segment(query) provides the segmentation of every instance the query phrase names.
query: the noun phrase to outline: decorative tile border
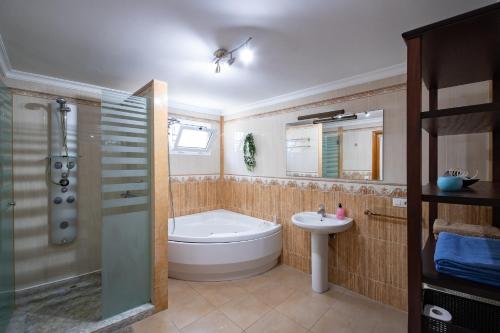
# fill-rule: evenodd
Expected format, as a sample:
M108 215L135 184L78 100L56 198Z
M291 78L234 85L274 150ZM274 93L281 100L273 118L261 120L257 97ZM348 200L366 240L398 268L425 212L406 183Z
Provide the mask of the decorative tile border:
M170 177L171 182L176 183L194 182L209 181L217 181L221 178L219 174L205 174L203 175L175 175Z
M292 187L318 189L324 191L336 191L356 194L373 195L377 195L393 197L407 197L407 189L405 185L395 184L376 183L364 182L340 181L336 180L332 181L290 178L275 178L267 177L245 176L226 175L223 180L228 181L258 183L266 185L275 185Z

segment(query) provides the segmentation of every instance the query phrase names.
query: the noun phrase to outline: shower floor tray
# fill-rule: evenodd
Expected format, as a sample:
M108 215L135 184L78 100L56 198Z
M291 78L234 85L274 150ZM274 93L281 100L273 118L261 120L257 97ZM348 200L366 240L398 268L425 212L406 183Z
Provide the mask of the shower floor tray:
M16 307L6 333L65 333L76 332L80 333L95 332L101 333L114 331L127 326L152 314L154 307L150 304L143 305L101 321L101 281L100 272L96 272L49 285L41 288L34 288L16 293Z

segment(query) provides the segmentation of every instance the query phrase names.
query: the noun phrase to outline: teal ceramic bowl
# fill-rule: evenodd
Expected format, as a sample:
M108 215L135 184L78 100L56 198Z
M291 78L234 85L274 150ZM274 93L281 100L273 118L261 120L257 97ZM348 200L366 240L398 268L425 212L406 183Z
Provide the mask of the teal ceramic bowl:
M463 184L463 180L461 177L451 176L442 176L438 178L437 183L438 187L443 191L451 192L454 191L458 191L462 189Z

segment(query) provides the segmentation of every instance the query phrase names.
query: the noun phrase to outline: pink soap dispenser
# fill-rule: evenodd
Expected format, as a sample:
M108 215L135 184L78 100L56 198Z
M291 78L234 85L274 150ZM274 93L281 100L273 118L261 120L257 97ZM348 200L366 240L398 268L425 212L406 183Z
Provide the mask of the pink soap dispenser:
M345 218L345 211L340 202L336 211L336 218L340 220L346 219Z

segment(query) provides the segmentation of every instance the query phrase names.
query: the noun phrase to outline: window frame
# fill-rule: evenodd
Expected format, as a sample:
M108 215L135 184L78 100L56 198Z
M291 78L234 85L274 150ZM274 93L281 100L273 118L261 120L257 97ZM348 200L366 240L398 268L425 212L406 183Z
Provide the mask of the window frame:
M173 145L171 153L173 154L194 155L211 155L211 147L216 136L216 131L214 128L210 128L206 126L201 125L189 124L181 124L177 135L176 136L175 141ZM183 129L197 129L201 131L209 133L209 138L207 143L206 148L195 148L179 147L178 145L182 135Z

